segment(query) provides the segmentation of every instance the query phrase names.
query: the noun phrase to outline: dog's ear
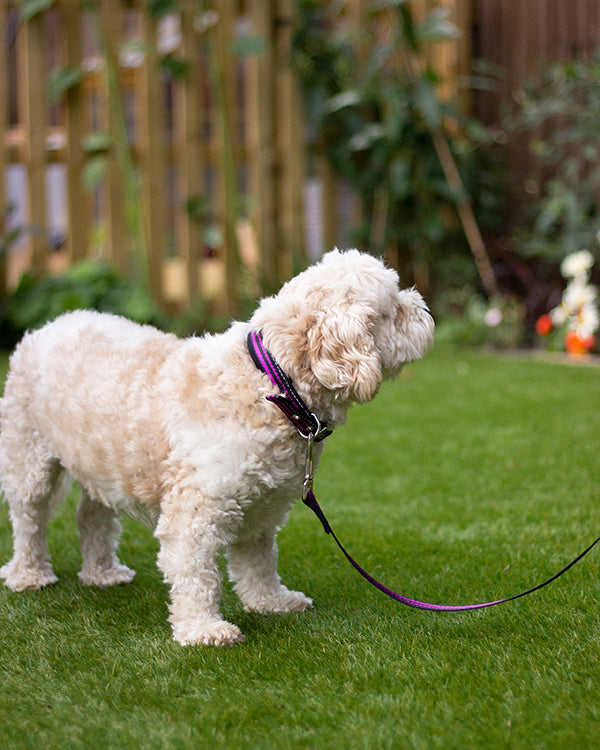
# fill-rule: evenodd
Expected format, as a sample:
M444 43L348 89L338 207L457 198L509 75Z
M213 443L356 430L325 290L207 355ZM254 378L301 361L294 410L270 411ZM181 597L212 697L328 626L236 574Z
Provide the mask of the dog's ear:
M379 357L375 349L374 339L368 328L369 311L361 305L349 304L337 309L320 311L311 321L307 333L307 353L310 369L319 382L328 389L337 392L345 399L360 402L368 401L376 395L383 378Z

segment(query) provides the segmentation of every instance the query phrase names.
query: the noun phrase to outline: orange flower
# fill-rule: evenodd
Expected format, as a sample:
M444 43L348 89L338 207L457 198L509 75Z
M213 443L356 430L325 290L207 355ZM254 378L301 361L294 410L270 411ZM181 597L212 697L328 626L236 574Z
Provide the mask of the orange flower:
M565 347L567 352L571 354L580 355L586 354L594 345L595 341L594 336L582 336L573 330L568 330L565 336Z
M553 326L552 320L548 314L544 314L538 319L536 323L536 331L539 335L544 336L548 334L552 330Z

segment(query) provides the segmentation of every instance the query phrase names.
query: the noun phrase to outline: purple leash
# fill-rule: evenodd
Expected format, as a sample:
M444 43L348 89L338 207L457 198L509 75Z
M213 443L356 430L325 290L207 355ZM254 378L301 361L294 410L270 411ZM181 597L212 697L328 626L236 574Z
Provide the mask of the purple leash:
M355 561L340 542L319 505L312 490L313 478L313 443L322 440L331 434L332 430L327 429L308 408L294 388L290 379L281 369L273 357L263 344L260 332L252 331L248 334L247 342L248 348L256 367L269 376L273 384L279 388L284 395L265 397L279 407L297 429L301 437L307 440L306 471L302 496L303 503L312 510L320 521L326 534L330 534L345 557L364 579L380 591L389 597L409 607L433 611L452 612L481 609L512 601L530 594L550 584L561 576L577 563L600 541L600 537L596 538L583 552L557 573L543 582L518 594L502 599L481 603L462 605L441 605L419 601L404 596L391 590L375 579Z
M419 609L448 612L482 609L518 599L534 592L548 585L561 576L578 562L600 541L600 536L594 541L580 554L572 561L552 577L529 589L513 596L493 601L466 605L440 605L411 599L393 591L385 586L375 579L354 560L340 542L329 524L316 500L313 493L310 489L303 501L317 516L321 522L326 533L330 534L344 555L353 567L371 584L380 591L395 600L407 606Z

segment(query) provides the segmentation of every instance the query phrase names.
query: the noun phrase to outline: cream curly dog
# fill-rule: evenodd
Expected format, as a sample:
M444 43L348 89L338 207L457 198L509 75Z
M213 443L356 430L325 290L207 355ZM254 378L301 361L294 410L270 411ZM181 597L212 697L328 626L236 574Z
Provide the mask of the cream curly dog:
M312 412L330 427L342 424L350 404L373 399L383 379L396 375L404 364L421 357L432 342L434 324L420 295L415 290L399 290L397 274L368 253L334 251L284 285L277 295L264 299L248 323L235 322L224 334L183 339L110 315L81 311L66 314L23 338L13 355L1 405L0 478L14 529L14 556L0 571L7 586L16 591L39 588L57 581L47 552L46 529L53 500L59 499L64 470L81 485L81 499L76 513L82 557L81 583L104 586L130 582L135 574L116 557L121 512L150 525L160 544L158 565L170 587L170 620L175 640L182 644L229 645L244 639L238 627L224 620L220 612L221 580L217 558L225 550L230 576L245 609L263 612L300 612L313 604L307 596L283 586L278 575L276 538L302 488L305 469L305 443L283 413L264 398L275 390L268 377L254 365L245 343L249 330L255 329Z

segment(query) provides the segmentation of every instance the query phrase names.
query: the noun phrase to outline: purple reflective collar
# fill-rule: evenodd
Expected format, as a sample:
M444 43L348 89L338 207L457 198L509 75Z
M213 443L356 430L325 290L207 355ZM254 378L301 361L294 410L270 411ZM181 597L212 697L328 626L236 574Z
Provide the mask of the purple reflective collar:
M252 330L248 335L247 341L248 350L257 368L268 375L274 385L284 394L265 397L279 407L297 429L301 437L307 440L307 472L302 499L306 506L312 510L320 521L325 532L331 535L343 554L360 575L381 592L400 603L413 608L442 612L456 612L481 609L512 601L532 593L548 585L565 573L578 562L600 541L600 536L571 562L550 578L535 586L513 596L488 602L460 605L442 605L425 602L409 598L393 591L376 580L353 559L338 539L318 503L312 490L312 443L323 439L331 433L308 408L296 391L290 379L283 371L264 345L260 332Z
M316 443L329 436L333 432L312 413L295 389L291 380L284 372L265 346L260 331L252 330L247 337L247 346L254 363L258 369L267 374L273 384L280 390L282 395L269 395L266 399L278 406L298 431L303 438L311 437Z

